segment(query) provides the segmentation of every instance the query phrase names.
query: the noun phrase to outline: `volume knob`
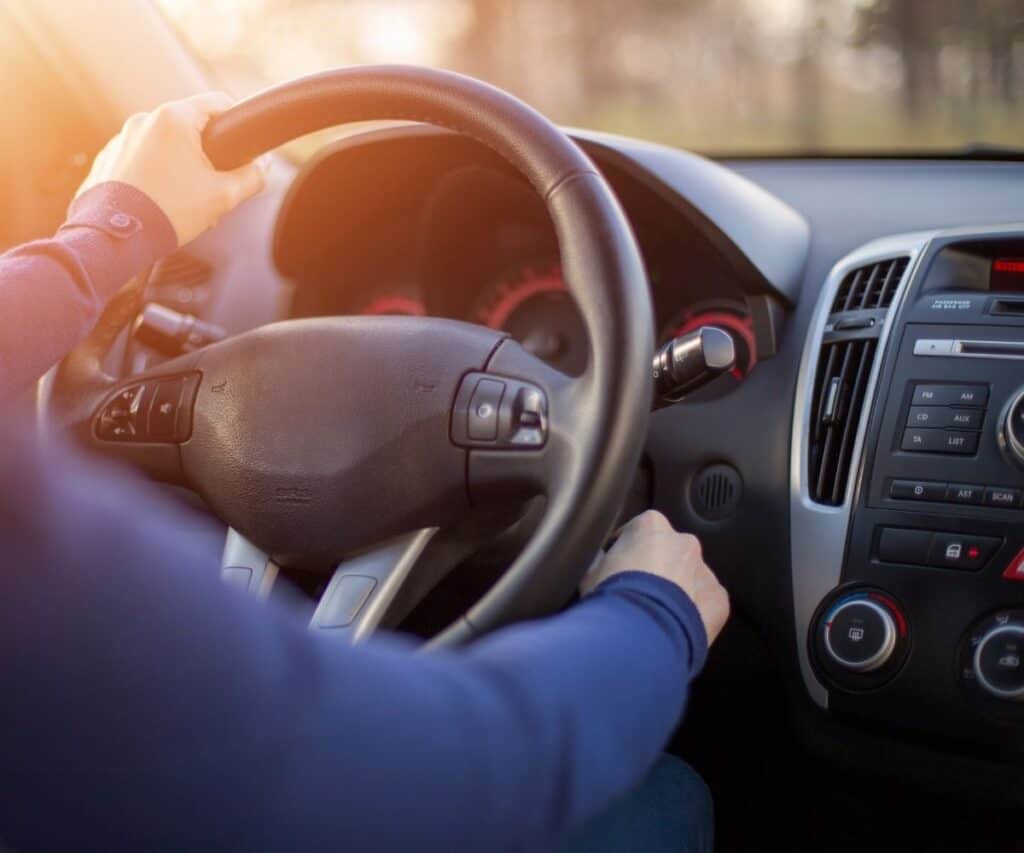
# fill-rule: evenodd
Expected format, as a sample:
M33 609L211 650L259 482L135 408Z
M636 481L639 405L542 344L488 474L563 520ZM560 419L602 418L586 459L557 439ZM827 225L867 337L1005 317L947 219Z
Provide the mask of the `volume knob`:
M1024 466L1024 388L1021 388L1014 396L1004 410L1000 420L998 437L1000 445L1006 454L1019 465Z

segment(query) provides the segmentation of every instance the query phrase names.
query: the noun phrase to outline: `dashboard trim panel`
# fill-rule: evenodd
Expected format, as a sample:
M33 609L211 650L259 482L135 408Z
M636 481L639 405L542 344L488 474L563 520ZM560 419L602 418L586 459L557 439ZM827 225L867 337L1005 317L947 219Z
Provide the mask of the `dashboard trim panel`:
M792 591L798 658L803 681L812 700L823 709L828 709L828 691L815 674L808 654L807 639L813 616L821 601L840 581L852 513L852 500L857 491L863 465L865 437L876 395L877 385L893 326L900 313L905 296L917 272L918 263L930 241L939 232L917 232L872 241L842 258L833 266L820 292L804 346L797 380L793 419L790 464L790 526ZM829 506L814 502L810 496L806 464L810 430L811 405L820 349L834 297L843 279L853 269L895 257L908 256L909 262L882 327L875 362L870 373L851 458L854 462L844 498L839 506Z

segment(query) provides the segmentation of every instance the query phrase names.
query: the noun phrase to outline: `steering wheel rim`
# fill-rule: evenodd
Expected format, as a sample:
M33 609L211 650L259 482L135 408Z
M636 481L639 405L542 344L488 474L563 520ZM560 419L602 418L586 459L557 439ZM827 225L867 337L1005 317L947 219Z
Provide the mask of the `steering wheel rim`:
M400 66L381 66L331 71L283 84L252 96L211 121L204 133L204 147L212 163L219 169L232 169L300 135L351 121L404 120L435 124L469 136L497 152L530 182L545 204L555 226L565 280L580 309L589 347L587 370L575 381L554 373L512 342L496 339L483 363L469 369L532 382L550 397L551 439L542 456L482 448L465 449L467 490L485 498L489 490L522 489L525 480L545 483L547 510L525 547L500 579L465 615L434 639L433 645L453 645L510 622L539 615L563 604L598 551L615 518L640 458L651 400L652 310L644 265L630 227L610 187L582 151L546 118L505 92L452 72ZM271 345L278 360L290 357L275 341L288 333L257 330L233 349L230 341L160 367L164 370L194 370L205 377L215 366ZM434 336L434 345L446 335L483 345L479 331L458 330L451 321L428 320L432 328L377 323L376 337ZM352 324L326 320L275 324L316 334L321 350L339 336L354 334ZM197 400L196 431L180 449L203 446L204 407L213 405L211 418L240 415L201 391ZM74 421L81 421L81 369L71 372L77 383ZM409 357L428 358L431 350L424 348ZM216 509L218 500L197 489ZM360 340L371 340L360 326Z

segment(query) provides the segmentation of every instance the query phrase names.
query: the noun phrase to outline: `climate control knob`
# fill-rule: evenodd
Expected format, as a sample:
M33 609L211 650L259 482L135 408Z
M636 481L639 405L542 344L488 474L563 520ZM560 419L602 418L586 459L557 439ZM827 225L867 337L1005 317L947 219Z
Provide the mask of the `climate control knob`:
M1012 701L1024 701L1024 621L1009 620L989 628L976 645L973 660L974 675L979 686L989 694L1000 699Z
M832 662L846 670L858 673L868 673L879 669L889 662L896 648L898 629L892 613L886 605L866 595L856 595L839 600L825 617L824 632L824 648Z

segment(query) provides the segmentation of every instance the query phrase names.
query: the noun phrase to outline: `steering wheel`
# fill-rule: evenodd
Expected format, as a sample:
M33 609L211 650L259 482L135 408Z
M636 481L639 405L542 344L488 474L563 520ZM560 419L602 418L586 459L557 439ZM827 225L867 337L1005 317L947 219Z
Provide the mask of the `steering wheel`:
M423 317L341 317L292 320L261 327L120 380L106 375L102 365L109 345L133 318L135 306L113 302L93 335L59 366L41 399L44 422L72 430L88 447L129 461L156 478L192 489L231 528L224 561L226 576L251 587L267 581L268 567L296 557L340 564L314 617L314 625L359 637L370 631L402 587L431 536L482 504L545 495L543 515L513 564L473 607L434 639L434 645L452 645L507 623L551 611L565 603L608 534L639 460L651 402L652 310L643 262L624 214L605 180L576 145L542 115L501 90L454 73L406 67L368 67L332 71L289 82L251 97L210 122L204 134L204 148L216 168L232 169L300 135L347 122L388 119L427 122L464 134L495 150L527 179L546 205L556 230L565 280L581 311L590 350L585 373L574 380L550 368L501 332L463 322Z

